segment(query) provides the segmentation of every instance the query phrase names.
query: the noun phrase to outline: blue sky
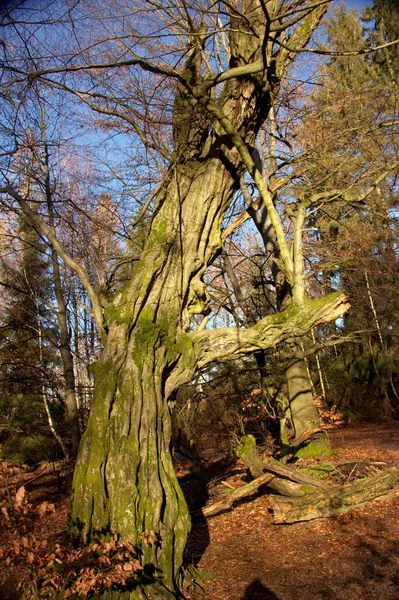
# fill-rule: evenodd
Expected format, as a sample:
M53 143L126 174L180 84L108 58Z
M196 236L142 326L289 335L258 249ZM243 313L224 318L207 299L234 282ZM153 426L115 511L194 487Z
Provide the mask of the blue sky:
M372 5L372 0L345 0L345 2L351 9L353 8L357 8L360 10L368 5Z

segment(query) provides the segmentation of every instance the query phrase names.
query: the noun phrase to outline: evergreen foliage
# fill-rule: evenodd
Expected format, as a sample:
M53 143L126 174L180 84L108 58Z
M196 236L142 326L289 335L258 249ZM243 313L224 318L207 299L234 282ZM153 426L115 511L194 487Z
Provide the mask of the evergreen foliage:
M369 41L374 45L382 45L399 39L399 6L397 0L374 0L373 5L366 8L363 12L363 22L371 24L372 29L369 35ZM373 58L393 84L396 81L399 74L399 45L396 44L382 49L375 54Z
M7 273L8 289L8 300L0 333L0 407L2 456L10 460L32 464L44 459L53 458L57 453L56 443L50 430L43 400L43 394L47 395L53 406L54 414L59 420L61 406L58 398L54 405L55 393L55 369L57 361L54 357L54 326L51 313L48 307L51 297L48 262L43 245L34 229L25 219L21 219L18 233L20 246L19 255L13 265L8 265Z
M391 131L387 133L386 125L396 120L397 88L387 76L386 64L379 53L369 55L335 56L328 60L322 71L323 87L314 95L312 113L316 115L304 144L310 149L309 172L309 186L321 192L330 184L337 189L336 197L315 212L312 221L317 233L312 242L318 281L328 289L342 288L348 294L352 310L343 318L341 334L357 336L357 342L344 345L334 352L326 352L325 372L332 389L329 399L344 409L348 418L354 415L372 418L398 416L398 399L399 364L396 359L398 342L394 334L397 326L397 296L395 292L399 267L396 247L397 233L393 210L397 203L396 177L389 177L362 201L358 201L371 184L374 177L396 159L397 147ZM375 19L375 31L364 30L355 12L339 6L326 26L330 49L334 51L362 50L371 45L381 44L395 36L394 24L397 11L393 4L376 2L366 13ZM377 40L376 35L390 11L392 23L390 33ZM394 65L394 51L388 63ZM358 178L356 184L350 184L354 175ZM329 326L329 334L336 332Z

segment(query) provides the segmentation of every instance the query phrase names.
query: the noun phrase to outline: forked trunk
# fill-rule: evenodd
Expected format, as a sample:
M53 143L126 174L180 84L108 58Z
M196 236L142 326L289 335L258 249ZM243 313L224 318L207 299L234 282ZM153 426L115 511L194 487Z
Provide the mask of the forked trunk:
M69 527L69 534L86 542L109 533L118 535L138 548L146 579L122 593L107 591L106 598L178 598L184 549L190 525L188 511L174 472L170 453L171 423L168 398L180 385L190 380L196 369L216 360L226 360L270 347L294 335L301 335L317 323L340 316L347 308L342 295L330 296L325 303L311 304L302 312L293 307L284 314L268 317L251 328L190 332L191 315L206 313L207 305L206 287L201 278L222 247L221 228L226 211L237 189L244 167L250 171L258 186L266 187L251 158L257 132L267 116L273 96L293 56L285 49L275 49L272 42L264 43L270 23L265 17L265 4L254 0L242 0L239 10L231 9L229 35L231 76L226 77L222 93L214 98L203 81L201 65L206 34L200 27L189 46L186 65L176 92L173 114L174 160L157 195L150 231L144 251L133 270L130 282L105 311L108 332L102 357L95 369L94 405L87 430L82 439L75 472ZM316 4L293 31L290 40L294 47L305 44L327 8ZM278 4L267 1L267 11L274 15ZM255 69L248 75L248 65L264 65ZM276 213L274 224L282 229Z
M186 333L190 326L190 315L204 310L205 287L200 278L205 266L220 246L220 223L224 209L220 199L230 198L233 188L231 176L215 161L208 161L207 166L193 163L172 174L158 198L159 211L152 224L145 254L134 270L130 284L114 301L106 311L109 332L102 358L94 367L95 380L94 403L87 430L83 437L76 466L69 526L69 534L85 543L99 536L115 533L138 548L145 578L142 586L130 592L130 598L139 598L144 589L151 590L151 580L156 578L158 589L156 597L179 597L179 579L190 522L186 503L174 472L170 450L171 436L171 418L168 400L173 391L192 377L197 365L192 337ZM204 234L208 243L201 242Z

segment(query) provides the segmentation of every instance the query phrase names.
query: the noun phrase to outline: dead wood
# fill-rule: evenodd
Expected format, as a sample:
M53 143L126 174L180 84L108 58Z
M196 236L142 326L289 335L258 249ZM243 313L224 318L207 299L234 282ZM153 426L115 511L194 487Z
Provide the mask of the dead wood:
M202 509L198 514L200 514L206 517L214 516L225 510L230 509L235 502L250 495L263 485L268 484L274 479L274 474L266 473L247 484L240 487L229 493L220 501Z
M272 458L261 459L256 448L256 439L251 435L242 437L240 444L237 449L237 454L243 461L249 469L255 479L267 471L284 479L298 484L320 488L326 487L324 482L315 477L301 473L296 470L289 467ZM287 493L288 497L292 495L292 485ZM279 482L279 487L278 492L281 493L281 482ZM269 486L273 488L273 483Z
M374 476L360 479L340 487L331 487L323 490L310 493L300 498L273 497L273 522L277 524L292 523L326 517L336 516L387 494L399 484L399 469L393 468Z
M272 473L290 481L304 485L317 487L318 488L325 488L326 484L322 481L315 477L302 473L295 469L290 468L273 459L268 458L263 460L264 470L268 471Z
M230 493L222 500L203 509L201 514L206 517L215 515L231 508L236 501L250 495L260 487L266 485L280 495L271 496L274 515L272 521L276 524L291 523L319 518L335 516L359 506L386 494L399 483L399 469L390 469L374 476L363 478L342 486L328 486L323 482L313 476L301 473L294 469L290 468L271 458L267 458L262 461L256 449L256 442L253 436L244 436L237 450L239 456L248 467L252 475L257 475L253 481L236 489Z

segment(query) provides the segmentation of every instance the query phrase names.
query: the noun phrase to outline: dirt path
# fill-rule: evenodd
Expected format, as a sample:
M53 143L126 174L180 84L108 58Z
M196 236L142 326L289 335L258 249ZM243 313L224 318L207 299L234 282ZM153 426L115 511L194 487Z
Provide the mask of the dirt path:
M261 495L236 507L230 511L208 520L195 519L186 557L198 564L200 569L215 576L204 584L204 600L399 600L399 495L392 495L336 518L324 519L291 525L277 526L272 524L268 495ZM334 460L339 464L344 480L350 481L370 470L399 465L399 423L342 429L331 434L331 440L338 453ZM42 467L34 472L10 469L9 483L27 481L27 498L32 505L51 501L54 511L47 511L41 519L32 522L35 543L47 542L47 550L62 541L69 499L64 490L71 474L62 480L51 473L51 465ZM190 479L183 487L192 506L212 501L229 486L235 487L245 480L246 472L239 462L228 462L220 455L209 462L214 480L209 489L210 498L203 497L203 488ZM27 576L29 565L21 564L15 568L7 566L0 557L0 600L18 600L21 596L16 584ZM4 528L1 532L0 548L12 544L11 532ZM40 469L46 470L42 476Z

